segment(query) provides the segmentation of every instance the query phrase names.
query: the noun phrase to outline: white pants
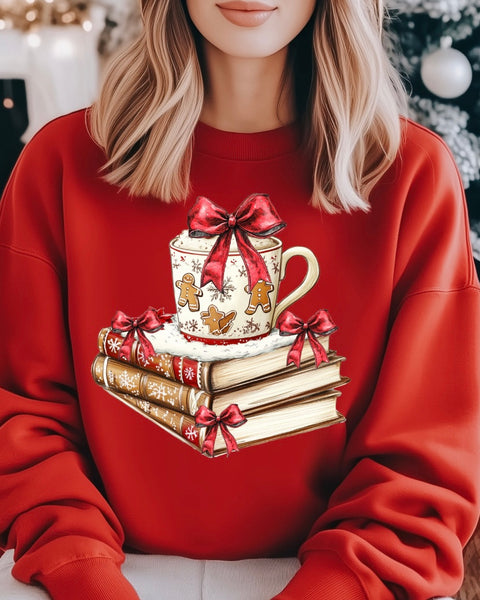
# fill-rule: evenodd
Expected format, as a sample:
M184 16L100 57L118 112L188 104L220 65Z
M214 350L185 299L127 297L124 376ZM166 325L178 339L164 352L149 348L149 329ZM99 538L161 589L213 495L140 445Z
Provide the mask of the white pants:
M132 584L142 600L160 600L159 589L162 597L171 600L269 600L284 588L300 566L296 558L272 559L261 559L238 561L204 561L168 556L127 554L125 562L122 566L123 573ZM0 560L0 600L47 600L50 596L39 587L22 584L14 579L11 574L13 563L13 551L8 551Z
M171 600L269 600L283 589L299 568L299 562L296 558L247 560L230 562L224 561L201 561L169 556L127 554L122 570L124 574L137 591L142 600L159 600L159 589L162 597ZM15 580L11 575L11 569L13 565L13 551L8 551L0 560L0 600L48 600L48 594L38 587L25 585ZM450 597L436 600L454 600Z

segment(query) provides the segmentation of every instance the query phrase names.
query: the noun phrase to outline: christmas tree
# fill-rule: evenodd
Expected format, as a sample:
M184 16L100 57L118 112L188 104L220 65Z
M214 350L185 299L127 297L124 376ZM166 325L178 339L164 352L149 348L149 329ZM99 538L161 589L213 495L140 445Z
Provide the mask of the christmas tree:
M388 48L392 60L405 79L406 87L410 95L410 117L436 132L446 141L453 153L461 173L466 193L470 217L472 243L476 260L480 260L480 0L389 0L390 14Z

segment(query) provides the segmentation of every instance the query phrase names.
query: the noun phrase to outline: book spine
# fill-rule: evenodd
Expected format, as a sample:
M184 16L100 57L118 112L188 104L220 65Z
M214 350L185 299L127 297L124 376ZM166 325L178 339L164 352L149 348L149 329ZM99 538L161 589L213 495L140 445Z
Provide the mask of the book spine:
M134 365L161 375L167 378L172 379L189 386L211 392L210 383L210 363L199 361L186 357L177 356L166 353L156 353L153 357L146 359L137 340L133 343L130 356L125 362L120 356L120 349L124 340L122 335L104 327L100 332L98 338L98 347L101 353L114 359Z
M174 435L179 437L183 441L201 450L205 435L205 430L196 427L195 420L192 416L177 412L142 399L128 394L114 393L112 395L126 403L131 405L162 426Z
M157 374L151 373L124 361L120 361L101 354L96 357L92 367L93 379L101 386L148 401L163 407L191 415L195 414L201 405L211 406L211 396L207 393L190 386L184 385L176 381L165 378Z

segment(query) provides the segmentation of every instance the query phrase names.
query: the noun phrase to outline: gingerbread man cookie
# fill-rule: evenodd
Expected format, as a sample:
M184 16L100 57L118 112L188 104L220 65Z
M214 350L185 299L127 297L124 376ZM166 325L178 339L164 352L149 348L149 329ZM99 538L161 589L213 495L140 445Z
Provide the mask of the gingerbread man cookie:
M270 298L268 294L273 291L274 285L263 280L259 280L250 292L248 286L245 286L245 291L250 294L250 300L249 305L245 311L245 313L250 315L255 313L258 307L261 306L264 313L270 312L272 308Z
M201 313L202 320L209 328L209 332L214 335L219 335L228 332L236 316L236 311L232 311L227 314L218 310L216 306L212 304L208 307L208 311Z
M204 295L201 289L195 285L195 279L193 274L189 273L185 273L181 280L176 281L175 284L181 291L180 296L177 304L182 307L188 305L190 311L194 312L199 310L200 306L198 297Z

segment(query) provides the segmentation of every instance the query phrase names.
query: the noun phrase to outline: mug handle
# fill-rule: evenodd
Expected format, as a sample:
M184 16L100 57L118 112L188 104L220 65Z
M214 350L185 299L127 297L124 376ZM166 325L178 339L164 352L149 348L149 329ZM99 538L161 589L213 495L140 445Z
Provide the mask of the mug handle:
M281 313L288 307L302 297L313 288L319 278L320 271L317 259L313 252L309 249L305 247L297 247L288 248L282 255L279 280L281 281L285 278L286 267L289 260L294 256L302 256L306 259L307 265L307 272L304 279L300 285L282 300L278 303L275 309L272 322L272 327L275 327L276 322Z

